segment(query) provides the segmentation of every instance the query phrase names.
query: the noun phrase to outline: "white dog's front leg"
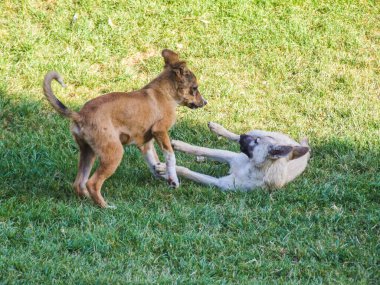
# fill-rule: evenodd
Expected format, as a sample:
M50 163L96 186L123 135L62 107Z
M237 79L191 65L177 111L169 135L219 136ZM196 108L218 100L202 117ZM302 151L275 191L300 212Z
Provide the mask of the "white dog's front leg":
M194 146L184 142L176 140L173 140L172 143L173 148L176 150L187 153L199 156L204 156L217 161L231 163L236 157L236 153L224 150L206 148L202 147Z
M227 130L222 126L218 124L213 122L209 122L208 125L209 129L213 132L219 136L225 137L226 138L232 141L237 141L237 143L240 139L240 136L231 132Z
M185 167L179 166L176 167L177 173L177 174L184 177L196 182L201 183L207 185L212 185L217 187L221 187L219 180L219 179L214 177L199 173L192 171L189 169Z

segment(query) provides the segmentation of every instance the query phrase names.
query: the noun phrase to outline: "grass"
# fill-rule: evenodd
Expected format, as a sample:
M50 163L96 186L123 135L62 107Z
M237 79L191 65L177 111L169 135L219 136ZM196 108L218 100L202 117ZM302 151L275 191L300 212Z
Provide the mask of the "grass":
M0 5L0 284L42 284L46 283L107 284L143 283L212 284L292 283L307 284L376 284L380 278L380 54L380 6L377 1L210 1L191 1L185 5L177 1L61 1L5 1ZM77 109L88 100L108 91L139 89L159 73L164 65L159 51L165 47L178 51L198 77L200 89L210 104L200 110L178 109L178 121L171 133L171 137L192 143L238 151L237 147L215 137L207 130L206 122L215 121L240 134L255 128L280 131L295 137L309 136L314 154L305 173L282 190L272 193L260 190L249 193L225 193L184 180L178 190L170 190L163 181L154 181L136 148L128 147L121 166L103 188L106 199L117 206L117 210L100 210L89 201L76 199L71 184L75 178L78 151L69 132L69 122L56 114L43 97L41 87L43 76L52 68L63 75L68 88L63 90L55 84L54 89L60 99L71 108ZM209 161L198 165L191 156L177 154L177 163L213 175L222 175L228 169L223 165Z

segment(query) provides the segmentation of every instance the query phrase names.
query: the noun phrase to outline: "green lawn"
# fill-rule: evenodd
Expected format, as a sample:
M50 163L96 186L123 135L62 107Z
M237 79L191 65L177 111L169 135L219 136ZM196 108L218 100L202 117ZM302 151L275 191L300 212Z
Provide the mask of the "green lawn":
M76 0L17 1L2 0L0 8L0 284L122 284L129 283L230 284L282 283L317 284L378 284L380 277L380 6L379 1L265 1L261 0L195 1L114 1ZM139 89L162 70L163 62L160 52L164 47L178 51L198 77L200 90L209 103L204 109L194 110L179 108L177 125L171 130L171 137L196 144L238 151L238 146L217 138L207 130L207 121L215 121L239 134L256 128L284 132L296 138L308 135L313 153L309 166L302 176L281 190L271 193L261 190L245 193L225 193L183 179L180 189L170 190L164 182L153 178L136 148L127 146L122 164L102 188L106 200L117 206L117 210L101 210L90 201L77 199L71 187L75 177L78 151L69 131L69 122L54 111L43 96L41 85L46 72L53 69L62 74L69 88L63 89L55 82L53 87L58 97L69 107L77 110L88 100L106 92ZM216 176L225 174L227 166L213 162L196 163L193 157L177 153L177 163Z

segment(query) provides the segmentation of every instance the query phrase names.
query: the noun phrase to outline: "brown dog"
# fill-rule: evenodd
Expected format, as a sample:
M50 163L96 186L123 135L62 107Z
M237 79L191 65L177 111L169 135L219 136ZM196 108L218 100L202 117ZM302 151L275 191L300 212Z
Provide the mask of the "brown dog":
M167 170L164 176L172 187L178 187L179 183L175 169L175 157L168 134L168 129L175 123L176 117L175 109L179 105L186 106L193 109L206 105L207 101L203 99L198 89L196 77L187 67L185 61L180 61L178 55L170 50L166 49L161 52L165 62L164 71L147 85L140 90L127 93L121 92L114 92L100 96L87 102L79 112L74 112L63 105L55 96L51 88L51 83L53 79L57 80L64 88L65 86L61 77L57 72L50 72L45 76L43 86L45 96L57 112L72 120L71 131L80 149L79 167L77 176L74 183L75 192L81 196L89 196L101 207L107 207L107 204L101 194L101 187L105 180L113 174L122 160L123 152L123 144L136 144L143 154L152 172L155 173L155 165L160 163L153 144L156 139L165 156ZM96 156L100 158L100 165L88 180Z

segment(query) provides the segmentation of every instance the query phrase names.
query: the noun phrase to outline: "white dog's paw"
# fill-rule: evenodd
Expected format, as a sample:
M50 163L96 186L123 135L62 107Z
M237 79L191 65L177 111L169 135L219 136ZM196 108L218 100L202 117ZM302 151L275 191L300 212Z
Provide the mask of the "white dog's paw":
M172 149L179 150L181 148L182 142L178 140L172 140L171 143L172 147L174 148Z
M203 156L196 156L196 162L201 163L201 162L205 162L206 160L207 159Z
M167 169L166 165L167 164L163 163L160 162L155 165L154 164L154 169L155 175L161 177L165 178L166 173Z
M300 142L301 145L304 146L309 146L309 139L307 137L303 137Z
M213 122L209 122L208 125L209 128L212 132L217 133L223 128L222 126L218 124Z

